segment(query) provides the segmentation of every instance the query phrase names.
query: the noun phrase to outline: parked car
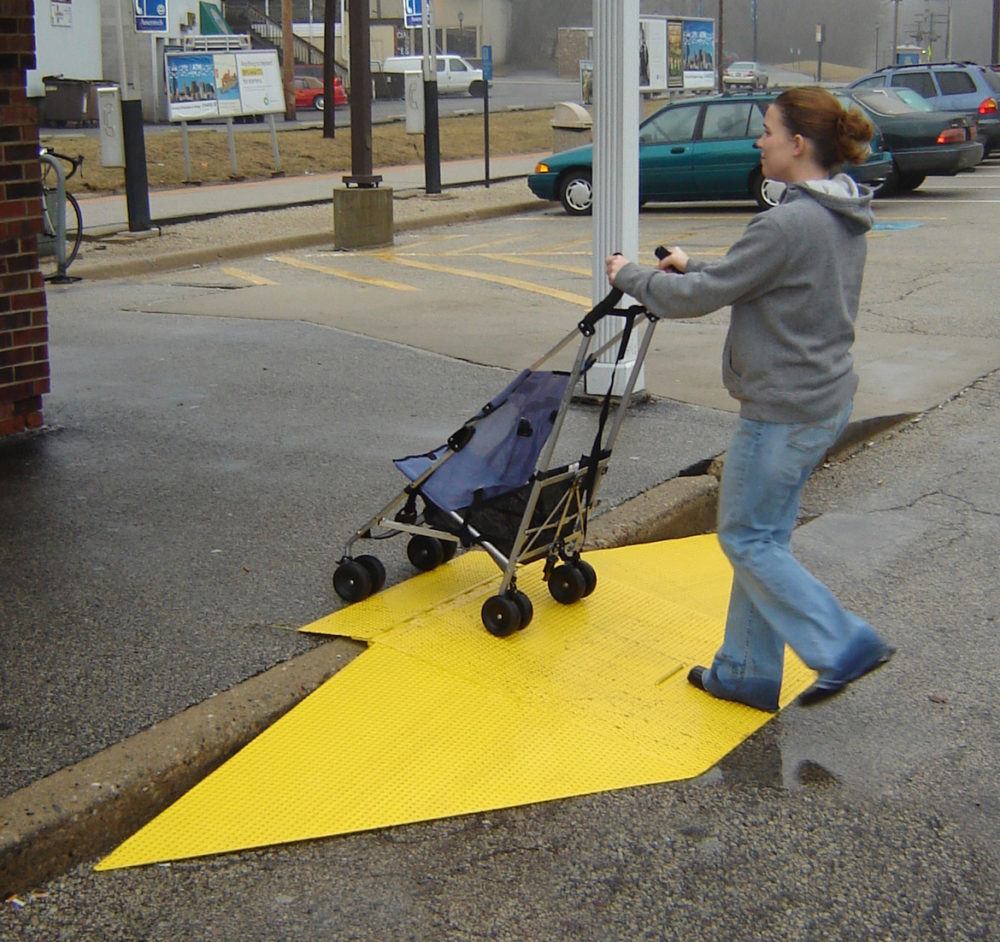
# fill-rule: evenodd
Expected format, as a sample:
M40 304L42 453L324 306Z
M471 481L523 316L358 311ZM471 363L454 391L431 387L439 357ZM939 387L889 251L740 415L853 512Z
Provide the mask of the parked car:
M881 132L884 146L892 155L893 169L879 191L879 196L912 191L921 185L927 175L949 176L974 167L982 160L984 148L976 139L977 123L972 116L936 110L928 101L910 88L859 88L848 94L838 95L845 107L853 104L860 107Z
M725 68L723 75L723 89L727 90L740 88L759 89L766 89L769 82L768 74L757 62L749 61L736 61Z
M759 93L692 99L671 103L644 120L639 127L639 203L710 200L755 200L762 210L777 204L785 186L766 179L761 173L759 152L754 145L763 132L763 115L775 95ZM559 200L570 215L585 215L593 211L592 146L588 145L559 153L539 163L526 182L533 193L544 200ZM872 143L872 154L866 163L846 169L859 182L880 184L892 170L892 156L882 151L879 137Z
M314 108L319 111L323 111L325 103L324 85L321 79L310 76L294 77L295 108ZM334 107L346 105L348 100L342 83L338 77L334 76L333 80L334 98Z
M450 54L437 54L437 76L438 94L466 93L474 97L483 97L485 82L481 68L477 69L461 56ZM399 76L395 83L399 85L398 94L402 95L402 81L406 72L422 72L422 55L388 57L383 61L382 72L392 83L392 76Z
M847 87L851 90L891 87L910 87L940 111L972 113L976 116L978 127L978 138L984 146L984 157L1000 150L1000 73L974 63L931 63L924 64L888 66L855 81Z

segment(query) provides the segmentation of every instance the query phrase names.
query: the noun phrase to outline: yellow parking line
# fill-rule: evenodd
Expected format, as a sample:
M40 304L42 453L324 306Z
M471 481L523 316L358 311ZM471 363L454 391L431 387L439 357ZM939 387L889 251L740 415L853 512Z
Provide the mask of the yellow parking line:
M401 257L392 252L376 253L376 255L388 261L405 266L512 287L589 308L591 304L590 298L518 279L448 267Z
M335 276L343 279L373 286L386 288L398 291L418 291L416 287L388 280L346 272L332 267L314 264L283 255L274 257L275 261L297 268L314 271Z
M537 261L521 256L496 253L479 253L481 257L502 262L558 271L590 277L591 273L590 269Z
M262 276L257 275L238 268L228 267L223 267L221 270L232 277L243 280L255 285L264 286L275 285L278 283Z

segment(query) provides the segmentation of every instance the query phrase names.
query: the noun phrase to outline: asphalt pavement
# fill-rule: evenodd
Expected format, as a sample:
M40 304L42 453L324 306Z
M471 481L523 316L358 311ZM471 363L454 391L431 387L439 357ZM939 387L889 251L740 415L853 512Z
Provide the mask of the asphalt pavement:
M446 431L504 383L508 371L301 322L182 316L132 311L136 301L163 291L155 282L123 275L110 281L85 281L50 294L51 391L42 432L0 441L1 652L0 663L0 895L17 894L0 916L2 939L85 924L106 938L470 938L493 929L501 937L638 938L696 927L703 937L754 937L991 938L999 919L996 670L996 494L992 479L1000 433L1000 390L993 370L940 398L940 408L901 418L888 431L854 427L870 445L832 462L808 486L797 546L807 564L822 568L834 590L877 622L901 653L886 671L823 709L782 715L704 781L483 816L476 822L418 825L385 842L370 836L252 854L223 863L224 884L210 886L212 866L195 878L197 911L180 911L153 871L96 879L88 865L358 653L348 641L318 642L293 630L336 607L328 576L346 533L396 479L390 460L402 435ZM724 451L733 417L721 409L654 398L623 429L627 469L609 475L607 506L594 527L609 543L699 527L714 484L699 463ZM201 188L191 209L156 196L154 220L329 199L332 179ZM124 200L87 201L87 225L123 226ZM348 869L334 905L306 901L332 869ZM385 173L390 186L420 188L422 167ZM445 185L472 181L475 166L444 168ZM406 577L405 558L386 557L390 580ZM128 915L133 893L155 917ZM529 156L502 172L524 174ZM433 890L418 875L437 872ZM442 202L442 222L456 210Z

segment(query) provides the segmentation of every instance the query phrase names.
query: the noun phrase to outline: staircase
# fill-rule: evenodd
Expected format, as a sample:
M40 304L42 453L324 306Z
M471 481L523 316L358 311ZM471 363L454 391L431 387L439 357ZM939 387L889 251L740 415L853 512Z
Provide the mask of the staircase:
M254 48L275 48L281 57L283 50L283 30L281 22L273 19L256 5L245 0L229 0L224 7L224 13L226 20L235 32L249 34ZM292 36L293 60L297 64L322 68L323 60L323 51L299 36ZM340 64L335 62L335 70L339 75L343 68ZM280 16L280 4L276 4Z

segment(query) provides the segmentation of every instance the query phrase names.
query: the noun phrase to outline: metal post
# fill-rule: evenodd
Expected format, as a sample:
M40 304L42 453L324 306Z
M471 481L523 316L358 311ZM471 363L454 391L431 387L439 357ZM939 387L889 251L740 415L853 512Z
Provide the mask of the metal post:
M231 179L235 180L239 179L239 175L234 141L233 120L231 116L226 118L226 123L229 149L232 171Z
M899 0L893 0L894 15L893 16L893 35L890 61L889 65L895 65L897 60L898 38Z
M118 32L122 127L125 169L125 185L129 232L143 232L150 229L150 217L147 173L141 100L138 96L138 84L134 77L130 80L127 74L124 35L124 23L121 0L115 0L116 27ZM129 16L133 16L130 4Z
M618 251L637 261L638 234L639 0L594 0L593 14L594 32L594 187L592 288L591 293L594 305L607 294L608 286L604 270L604 257ZM636 341L633 336L619 370L615 368L616 350L607 350L586 374L585 389L588 394L603 395L610 388L615 395L622 395L636 359ZM596 347L602 347L620 328L616 318L604 318L597 326ZM638 391L645 387L641 369L635 387Z
M427 194L441 194L441 181L436 44L433 14L432 0L423 0L422 13L423 61L424 85L424 138L425 160L425 190Z

